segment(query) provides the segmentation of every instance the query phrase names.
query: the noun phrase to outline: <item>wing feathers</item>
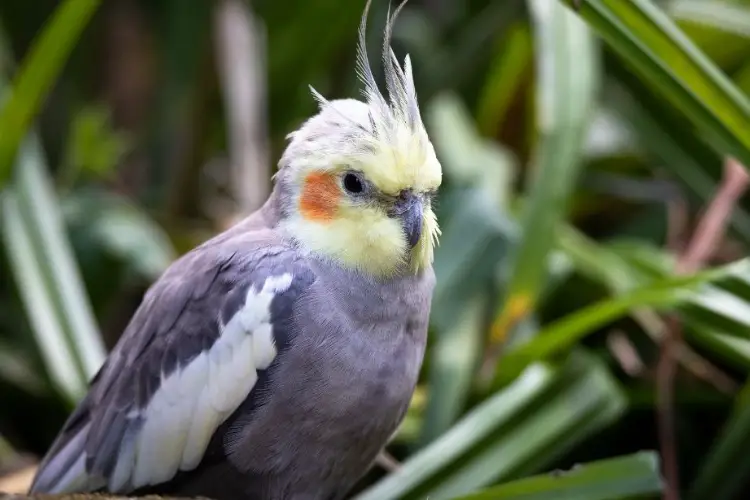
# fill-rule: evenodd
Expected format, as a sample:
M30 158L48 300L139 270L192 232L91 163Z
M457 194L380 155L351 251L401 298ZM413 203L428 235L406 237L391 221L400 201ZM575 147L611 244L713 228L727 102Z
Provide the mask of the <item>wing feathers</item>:
M127 488L130 478L131 472L135 463L137 439L137 435L134 430L135 426L132 417L127 417L128 427L118 455L116 464L108 482L108 488L112 491L121 491Z
M86 457L84 450L85 443L90 426L86 425L82 428L58 450L57 454L44 464L45 472L43 476L35 478L35 486L51 493L60 493L62 485L73 484L82 484L87 478L85 465Z
M277 352L270 323L264 323L257 328L251 340L253 347L253 362L256 367L260 369L267 369L276 357Z
M278 355L275 326L271 324L273 308L290 314L291 303L315 279L292 252L276 250L259 262L245 262L238 266L225 259L218 270L209 262L183 263L182 275L172 269L147 295L120 342L109 358L109 365L92 387L86 402L86 425L76 432L67 424L60 439L65 443L52 450L46 464L38 473L32 492L78 492L105 488L114 493L124 493L168 481L179 471L191 470L199 465L216 430L248 397L258 381L258 370L266 370ZM279 331L284 346L291 332ZM302 278L297 286L292 286L296 275Z
M160 385L143 411L144 425L138 435L135 450L135 463L129 482L133 489L169 481L179 470L190 470L199 464L216 429L249 395L258 379L257 370L267 368L276 356L273 340L270 307L274 298L292 285L292 274L268 277L259 291L252 285L248 287L245 298L227 324L220 326L221 333L210 349L201 353L182 368L162 378ZM118 484L122 484L126 473L124 464L118 472Z

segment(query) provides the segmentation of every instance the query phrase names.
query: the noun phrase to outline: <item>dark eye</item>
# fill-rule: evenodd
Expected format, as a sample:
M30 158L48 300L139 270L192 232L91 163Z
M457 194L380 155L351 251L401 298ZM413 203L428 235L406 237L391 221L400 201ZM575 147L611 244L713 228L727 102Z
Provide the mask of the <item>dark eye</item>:
M362 193L364 189L364 185L360 179L356 174L351 173L347 173L344 177L343 181L343 185L346 190L351 193L356 194Z

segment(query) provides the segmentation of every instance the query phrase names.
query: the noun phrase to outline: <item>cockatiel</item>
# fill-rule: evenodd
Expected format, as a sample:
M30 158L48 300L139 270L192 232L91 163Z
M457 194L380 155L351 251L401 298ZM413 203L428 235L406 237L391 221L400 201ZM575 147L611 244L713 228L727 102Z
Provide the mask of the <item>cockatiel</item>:
M425 348L431 298L435 280L431 262L439 231L431 203L441 182L441 167L422 122L408 55L402 68L389 47L394 16L388 16L383 51L387 98L378 90L364 47L368 2L360 25L357 61L365 100L327 100L312 89L321 110L293 133L281 158L271 194L263 206L240 223L182 256L151 286L120 339L41 464L30 491L50 493L96 491L130 494L154 493L201 496L224 500L259 499L338 499L344 497L368 469L402 420L417 382Z

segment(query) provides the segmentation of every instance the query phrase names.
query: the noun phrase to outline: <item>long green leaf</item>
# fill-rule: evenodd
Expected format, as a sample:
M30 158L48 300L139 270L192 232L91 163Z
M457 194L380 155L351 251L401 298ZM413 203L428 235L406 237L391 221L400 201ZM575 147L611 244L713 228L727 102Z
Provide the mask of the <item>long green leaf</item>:
M529 313L534 307L547 273L546 259L554 243L554 229L564 217L582 163L580 159L583 141L598 88L599 70L597 45L587 26L560 4L546 0L530 0L530 8L533 14L538 78L537 99L539 112L538 125L540 134L533 182L522 220L524 234L511 265L513 272L504 300L504 304L493 326L493 341L502 342L519 321Z
M750 474L750 456L747 451L750 446L750 405L745 404L738 406L715 442L697 476L689 488L688 500L701 500L709 498L713 500L728 500L736 498Z
M31 136L23 145L18 163L17 180L13 190L17 191L19 203L39 258L39 263L43 267L50 293L53 298L84 379L89 380L98 371L105 357L105 350L66 232L57 197L47 171L41 148L35 137Z
M738 336L726 333L726 331L706 323L694 318L690 318L686 323L686 336L690 342L701 346L713 352L725 360L739 370L750 371L750 341L745 338L739 338Z
M461 414L462 407L467 401L474 371L481 352L481 342L484 333L487 299L486 294L481 293L466 304L455 326L440 333L435 340L431 352L429 376L430 380L430 391L425 419L422 430L421 443L426 444L443 434Z
M507 113L514 97L525 80L524 76L531 66L533 61L531 34L528 24L519 20L510 27L507 33L497 42L497 48L477 102L477 122L484 134L495 135L503 121L508 118Z
M644 95L640 85L634 82L628 85L623 77L609 87L608 101L614 103L618 111L626 120L630 129L648 155L660 162L703 202L710 200L716 189L722 161L694 131L673 117L667 117L662 104L658 103L651 95ZM747 240L750 240L750 215L743 207L736 207L730 218L732 227Z
M465 467L443 471L439 482L429 489L428 498L444 499L470 492L481 486L538 472L584 439L617 419L625 409L624 398L606 368L599 362L576 351L569 361L568 370L560 370L557 375L564 381L563 386L546 395L543 405L520 417L524 422L506 433L501 440L488 441L468 458L469 462ZM582 366L571 369L576 363Z
M655 497L662 491L663 485L660 475L658 454L651 452L642 452L634 454L578 465L572 470L561 473L549 474L526 478L455 499L457 500L624 500L633 497Z
M679 0L668 3L668 13L679 20L684 20L726 31L745 37L750 37L750 10L747 6L722 0Z
M45 280L28 228L22 217L20 208L15 195L6 191L2 196L2 225L4 238L15 279L20 294L39 349L53 384L62 395L70 402L76 401L85 391L86 382L80 375L75 358L67 340Z
M453 424L466 400L485 336L487 309L491 304L488 299L495 280L494 271L507 252L516 232L501 212L506 203L515 166L507 153L497 145L480 137L473 128L470 117L458 98L450 94L442 94L433 99L427 114L429 128L444 167L446 179L455 187L443 192L438 209L442 232L441 243L436 252L434 267L437 278L431 317L431 326L434 332L429 367L430 388L420 444L425 444L441 434Z
M738 269L727 282L707 285L678 306L688 339L710 349L715 353L744 370L750 365L750 343L748 331L750 327L750 304L743 298L750 297L750 277L748 270ZM641 242L613 242L605 247L588 242L580 235L572 239L570 233L559 241L580 265L578 269L591 268L591 259L584 264L579 256L571 254L575 247L584 246L593 251L591 257L598 263L607 262L601 269L611 281L613 273L626 276L642 285L657 279L664 279L671 275L675 266L675 257L658 248L652 247ZM635 311L633 315L641 315L643 325L647 324L660 335L665 327L659 317L650 312L651 318L646 320L640 311ZM633 285L622 286L618 284L606 283L615 294L631 289Z
M34 117L41 107L47 94L54 83L63 66L85 27L99 4L101 0L66 0L56 10L53 17L49 20L22 63L18 74L13 82L9 98L0 112L0 188L10 176L14 157L22 139L26 136Z
M706 284L747 271L750 259L744 259L722 267L711 269L688 276L678 276L656 281L614 297L600 301L566 316L548 325L532 340L509 351L504 355L499 373L499 383L511 380L530 363L547 358L572 347L575 343L610 322L627 314L632 310L639 307L668 308L683 304L695 299Z
M744 164L750 166L750 137L747 133L750 128L750 103L736 87L652 0L581 0L579 13L607 41L610 46L681 111L725 154L735 156ZM571 7L577 0L561 0Z

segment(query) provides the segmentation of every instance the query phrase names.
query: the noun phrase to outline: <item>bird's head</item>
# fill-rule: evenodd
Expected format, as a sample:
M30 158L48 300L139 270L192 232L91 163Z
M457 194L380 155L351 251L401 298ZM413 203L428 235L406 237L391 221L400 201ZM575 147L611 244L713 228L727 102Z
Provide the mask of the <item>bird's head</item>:
M432 203L442 178L441 168L422 122L408 55L402 68L390 48L391 29L398 10L388 18L384 42L383 59L388 98L380 93L369 64L365 46L365 35L368 1L360 27L358 53L358 73L364 85L364 101L349 99L328 101L314 90L313 94L320 104L319 113L305 122L299 130L290 134L290 142L280 161L276 181L283 194L282 227L306 250L336 261L344 266L379 277L418 272L431 265L439 230Z

